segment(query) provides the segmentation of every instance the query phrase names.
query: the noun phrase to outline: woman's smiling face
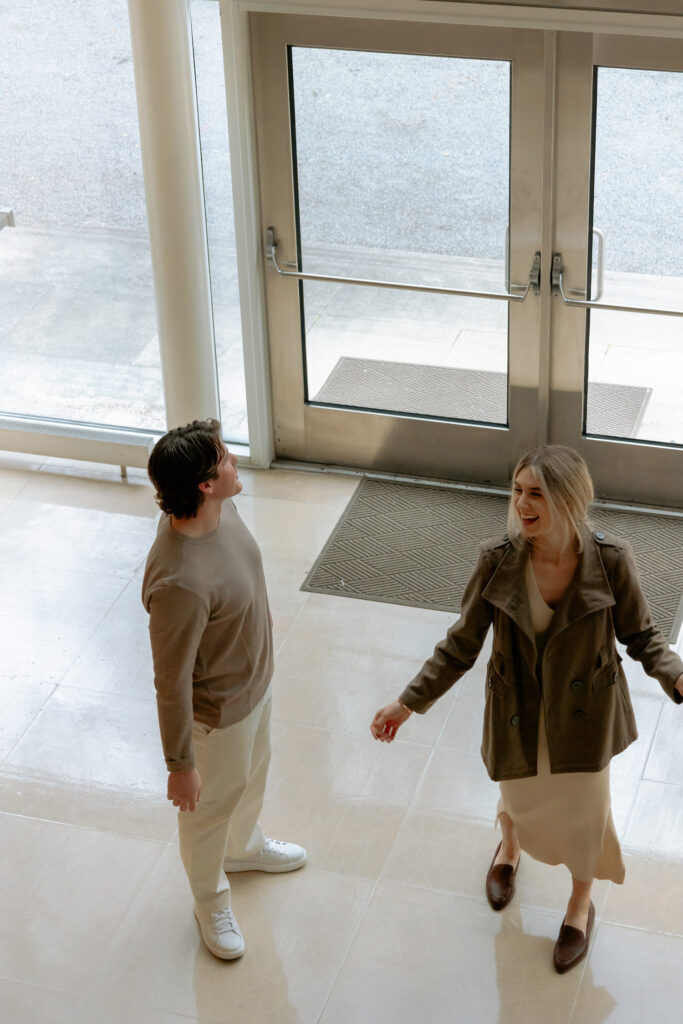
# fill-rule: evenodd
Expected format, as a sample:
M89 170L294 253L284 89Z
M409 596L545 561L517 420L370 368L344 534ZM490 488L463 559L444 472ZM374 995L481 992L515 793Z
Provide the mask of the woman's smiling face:
M521 522L523 536L530 539L546 536L552 531L552 519L549 507L533 471L529 467L525 467L518 472L513 482L513 504Z

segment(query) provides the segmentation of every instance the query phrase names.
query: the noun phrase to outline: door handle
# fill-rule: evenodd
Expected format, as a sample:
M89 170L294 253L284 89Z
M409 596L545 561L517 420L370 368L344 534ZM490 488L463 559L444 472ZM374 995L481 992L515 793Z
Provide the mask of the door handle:
M522 293L504 292L484 292L387 281L305 273L300 271L288 271L281 269L277 261L277 243L274 230L271 226L266 232L265 245L265 258L270 267L283 277L288 277L300 280L312 280L431 293L499 300L510 302L523 302L531 289L537 296L540 291L541 257L540 250L535 253L526 285L511 284L511 288L525 289Z
M551 285L553 294L559 296L565 305L589 309L596 309L620 311L644 314L651 314L683 317L683 310L676 310L611 304L586 300L584 290L565 289L563 277L564 269L561 253L557 252L553 254L551 274ZM583 299L570 298L571 295L582 295Z

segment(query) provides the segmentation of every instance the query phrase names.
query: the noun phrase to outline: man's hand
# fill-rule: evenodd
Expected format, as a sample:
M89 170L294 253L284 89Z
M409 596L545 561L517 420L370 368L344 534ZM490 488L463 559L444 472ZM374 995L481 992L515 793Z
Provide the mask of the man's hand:
M682 697L683 695L683 672L677 679L674 684L675 688Z
M193 768L185 771L169 773L167 793L167 798L182 811L194 811L199 800L201 789L201 778L197 769Z

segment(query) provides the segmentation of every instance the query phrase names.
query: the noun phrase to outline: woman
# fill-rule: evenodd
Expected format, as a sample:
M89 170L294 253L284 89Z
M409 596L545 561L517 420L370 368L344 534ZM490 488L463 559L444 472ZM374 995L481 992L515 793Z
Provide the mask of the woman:
M574 450L549 444L523 455L514 472L506 538L482 543L477 564L463 595L461 615L418 674L397 699L376 713L370 728L375 738L388 743L413 712L423 713L475 663L491 623L493 627L493 648L487 671L482 756L490 777L501 784L498 817L503 835L486 876L486 895L493 909L501 910L511 901L521 849L546 864L566 864L572 875L572 890L552 961L561 974L585 957L594 920L591 887L595 877L623 883L624 867L610 809L609 761L637 738L635 719L615 637L677 704L683 699L683 662L669 647L650 618L628 542L588 527L587 514L594 492L586 464Z

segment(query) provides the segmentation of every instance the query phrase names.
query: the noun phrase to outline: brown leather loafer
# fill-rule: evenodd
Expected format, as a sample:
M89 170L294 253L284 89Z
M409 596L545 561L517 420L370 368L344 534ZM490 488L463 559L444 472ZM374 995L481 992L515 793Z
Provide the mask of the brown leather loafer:
M486 876L486 894L489 904L496 912L505 908L513 898L515 890L515 877L521 856L514 867L508 864L494 864L502 844L502 840L496 848L492 861Z
M564 973L572 968L584 958L587 952L595 916L594 906L591 900L585 935L577 928L565 925L563 921L557 941L554 948L553 961L555 969L558 973Z

